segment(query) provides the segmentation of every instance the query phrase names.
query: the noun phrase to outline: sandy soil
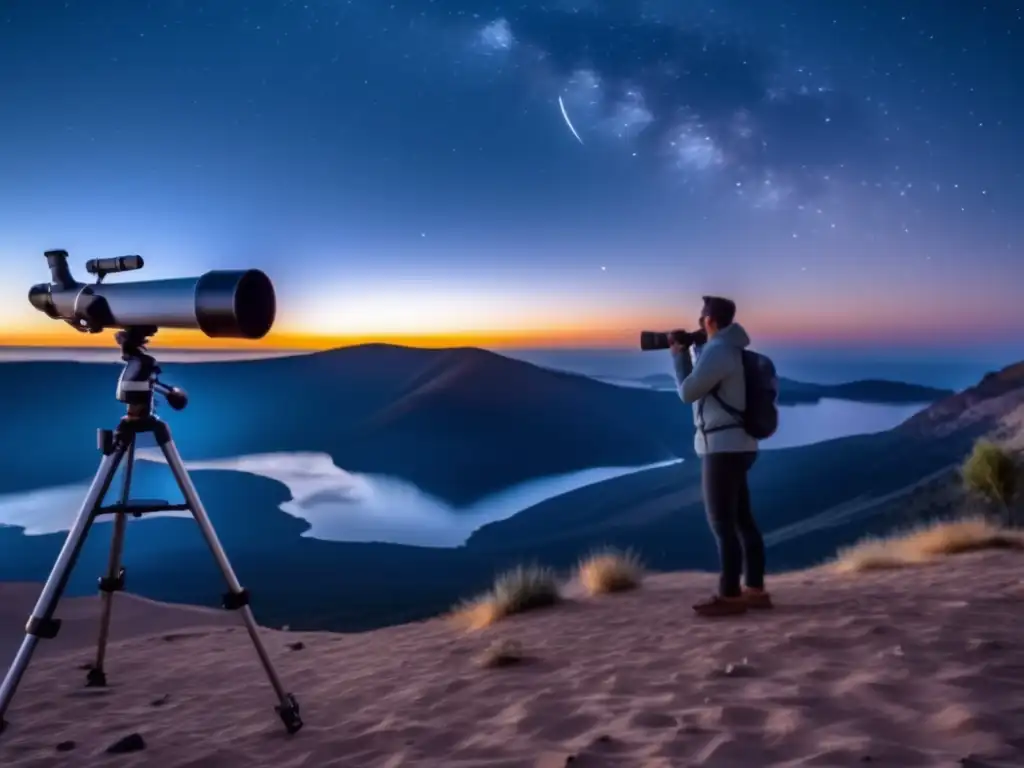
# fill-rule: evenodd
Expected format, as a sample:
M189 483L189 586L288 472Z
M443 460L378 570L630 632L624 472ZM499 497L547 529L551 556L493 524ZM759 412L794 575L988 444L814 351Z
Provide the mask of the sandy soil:
M0 766L158 766L165 768L476 766L629 766L750 768L784 766L1024 766L1024 555L985 552L908 570L841 576L817 570L774 578L778 609L727 619L698 619L689 607L714 584L709 575L675 574L652 577L640 592L570 602L466 636L440 620L354 635L264 632L285 684L299 696L307 726L299 735L286 736L272 709L275 702L243 629L225 626L225 615L124 598L108 665L110 689L85 690L80 665L88 661L97 600L78 599L59 615L77 620L31 668L8 716L11 725L0 737ZM23 626L24 587L7 585L0 594L0 638L8 650ZM491 644L514 639L526 653L523 663L504 668L482 668L477 659ZM135 732L144 738L144 751L107 755L109 745Z

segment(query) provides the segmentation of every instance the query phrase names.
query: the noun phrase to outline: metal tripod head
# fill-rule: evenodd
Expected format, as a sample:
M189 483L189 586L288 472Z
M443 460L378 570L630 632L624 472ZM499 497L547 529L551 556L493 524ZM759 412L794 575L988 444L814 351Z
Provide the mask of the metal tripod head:
M158 379L161 369L157 361L146 349L149 340L159 329L155 326L132 326L118 332L115 337L120 347L124 366L118 381L116 393L117 400L127 405L129 417L142 418L152 415L154 407L154 394L162 395L172 410L182 411L188 404L188 395L183 389L164 383Z

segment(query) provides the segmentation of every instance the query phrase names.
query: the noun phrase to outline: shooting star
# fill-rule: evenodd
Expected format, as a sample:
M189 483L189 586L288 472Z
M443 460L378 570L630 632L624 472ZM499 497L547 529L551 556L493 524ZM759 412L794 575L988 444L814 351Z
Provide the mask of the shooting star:
M561 96L559 96L558 101L563 119L574 136L582 146L584 143L574 127L567 113L567 111Z

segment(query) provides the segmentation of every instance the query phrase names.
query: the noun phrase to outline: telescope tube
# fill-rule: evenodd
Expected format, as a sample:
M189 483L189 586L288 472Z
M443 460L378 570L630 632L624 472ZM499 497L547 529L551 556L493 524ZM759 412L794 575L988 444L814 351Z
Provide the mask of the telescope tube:
M56 283L37 284L30 289L29 300L35 308L53 318L74 323L88 313L102 327L119 328L150 326L201 331L210 338L260 339L270 331L276 316L276 294L269 277L258 269L231 271L215 270L196 277L131 282L63 285Z

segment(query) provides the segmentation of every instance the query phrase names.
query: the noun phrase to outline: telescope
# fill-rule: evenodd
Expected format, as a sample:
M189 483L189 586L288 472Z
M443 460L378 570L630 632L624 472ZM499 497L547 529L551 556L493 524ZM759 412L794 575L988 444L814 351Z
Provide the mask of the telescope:
M5 717L40 640L56 638L62 622L54 615L90 529L98 518L113 515L114 525L106 573L98 580L101 608L95 660L88 668L86 687L107 687L106 660L114 593L124 590L126 572L122 562L126 518L173 511L191 513L229 589L221 596L224 609L239 613L278 702L275 709L289 735L304 727L298 702L284 687L259 632L251 607L249 592L240 583L172 437L170 428L155 412L158 394L176 412L188 406L188 394L160 380L161 367L145 346L160 328L196 329L211 337L260 339L272 328L276 310L275 291L269 278L260 270L210 271L198 277L104 284L103 279L109 274L139 270L145 262L137 255L88 260L86 270L97 278L94 284L79 283L72 277L64 249L45 252L52 282L34 285L29 292L30 304L51 318L63 320L81 333L98 333L106 329L120 329L115 335L124 364L116 386L116 399L127 407L116 428L97 431L97 448L101 456L99 466L28 621L21 646L0 684L0 734L8 726ZM138 436L152 436L162 454L184 499L184 504L132 498L131 487ZM109 505L105 499L120 468L122 474L119 500Z
M108 274L139 270L145 265L142 257L137 255L95 259L86 262L86 270L97 278L94 284L81 283L74 279L69 269L67 250L52 250L45 253L52 281L31 286L28 297L33 307L54 319L61 319L82 333L99 333L109 328L126 329L141 327L198 330L212 338L261 339L271 330L276 314L276 297L273 285L267 275L259 270L213 270L197 277L114 283L102 283Z

